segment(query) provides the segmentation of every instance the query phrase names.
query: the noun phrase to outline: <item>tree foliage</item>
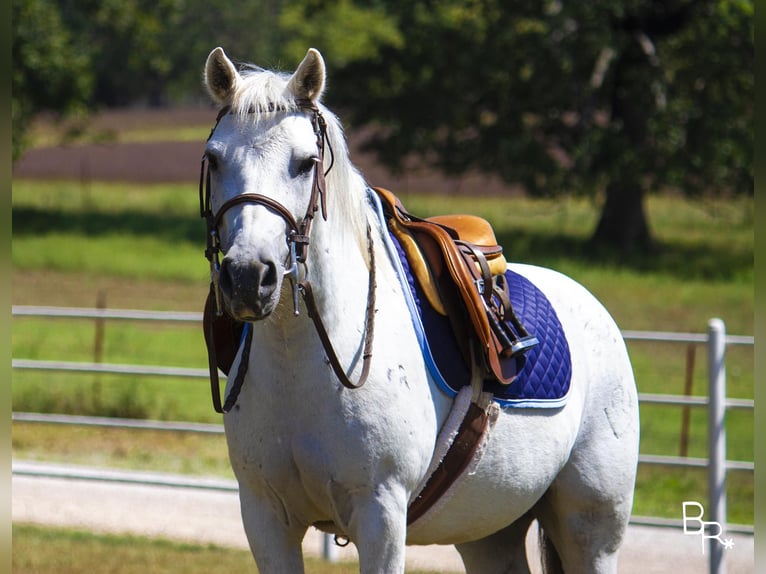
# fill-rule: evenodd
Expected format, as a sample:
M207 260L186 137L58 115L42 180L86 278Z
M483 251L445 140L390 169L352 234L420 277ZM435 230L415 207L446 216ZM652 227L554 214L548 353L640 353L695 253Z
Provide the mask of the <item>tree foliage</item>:
M414 162L457 175L476 170L497 175L509 182L522 183L531 194L604 193L606 200L594 240L628 248L652 243L642 204L646 191L672 187L688 193L753 193L754 6L752 0L594 0L586 3L555 0L140 0L13 0L14 142L20 141L29 118L39 110L67 111L76 108L202 100L201 67L210 49L221 44L232 56L276 68L292 69L311 45L324 52L330 72L328 99L354 124L374 127L369 145L386 165L399 170Z
M26 145L27 132L31 122L40 111L47 110L63 114L75 113L82 109L90 94L93 78L90 68L89 55L79 50L73 40L71 32L63 23L57 6L53 0L13 0L12 7L13 36L12 41L13 68L12 75L12 90L13 156L14 160L20 155Z
M355 61L362 60L367 61L379 58L381 46L390 46L399 50L404 47L404 39L394 20L386 11L383 5L372 5L368 6L356 5L350 0L339 0L335 2L295 2L286 4L280 18L280 24L286 40L282 52L289 60L298 62L304 57L308 46L320 46L325 58L332 63L335 68L341 68Z
M50 112L63 117L78 112L113 106L146 105L154 106L203 100L202 65L212 47L223 44L232 53L244 58L251 56L268 65L279 62L281 0L13 0L13 122L14 160L23 152L30 120L41 112Z
M386 164L399 169L414 157L448 173L459 174L472 170L497 174L508 182L521 182L531 194L606 191L604 213L593 239L628 249L652 244L641 201L646 191L672 186L688 193L752 193L753 105L753 6L751 1L634 0L561 3L557 1L502 0L399 1L386 3L406 40L403 45L384 45L376 58L355 61L336 71L332 97L351 112L353 123L380 126L368 144Z

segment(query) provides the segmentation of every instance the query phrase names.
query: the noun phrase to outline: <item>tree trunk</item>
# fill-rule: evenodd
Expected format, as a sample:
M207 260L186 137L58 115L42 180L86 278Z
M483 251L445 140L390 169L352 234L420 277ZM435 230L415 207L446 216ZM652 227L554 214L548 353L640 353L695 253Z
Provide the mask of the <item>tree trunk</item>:
M596 247L605 247L615 249L623 253L627 253L636 251L645 252L650 250L653 244L648 226L644 203L644 192L640 183L628 182L612 182L607 186L605 203L596 229L590 240L591 244Z
M612 142L615 165L609 170L612 175L606 189L606 199L598 225L590 241L592 247L613 249L623 253L650 251L652 244L644 203L644 189L641 182L645 168L641 159L646 149L650 148L648 119L652 114L656 105L651 90L646 86L647 78L651 78L654 64L638 38L633 38L626 43L617 58L614 68L614 77L611 94L611 123L620 127L621 136Z

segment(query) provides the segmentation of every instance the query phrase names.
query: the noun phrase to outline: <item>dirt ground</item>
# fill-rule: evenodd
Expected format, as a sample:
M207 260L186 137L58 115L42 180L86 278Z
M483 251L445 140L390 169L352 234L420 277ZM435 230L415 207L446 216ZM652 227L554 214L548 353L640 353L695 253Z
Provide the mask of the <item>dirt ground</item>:
M195 142L89 143L43 147L30 150L14 164L13 176L21 178L81 180L86 181L169 182L197 182L204 141ZM373 156L360 150L364 135L361 131L347 130L351 160L365 176L370 185L386 187L403 195L411 191L461 194L508 195L521 193L518 188L506 185L494 178L478 174L467 175L461 178L447 178L431 170L423 170L405 175L397 175L379 165ZM93 131L103 134L117 134L121 131L145 128L158 128L175 125L185 127L213 127L216 111L201 107L164 110L111 110L92 117L90 126Z
M163 486L180 477L153 473L134 473L112 470L104 471L59 465L14 461L12 514L14 521L81 528L97 532L129 533L241 548L247 547L239 511L237 492L204 490L196 488ZM632 525L628 528L620 554L618 574L700 574L708 571L708 557L699 537L685 535L681 529ZM457 550L449 546L412 546L407 549L407 569L424 569L446 573L464 572ZM727 534L735 543L724 555L728 574L755 574L753 535ZM321 556L323 536L312 528L304 541L304 553ZM540 573L535 534L533 527L526 543L534 574ZM339 560L356 560L354 545L343 548L331 547ZM77 475L109 475L113 482L65 478ZM130 484L134 478L140 478L156 484ZM43 476L21 476L31 472Z

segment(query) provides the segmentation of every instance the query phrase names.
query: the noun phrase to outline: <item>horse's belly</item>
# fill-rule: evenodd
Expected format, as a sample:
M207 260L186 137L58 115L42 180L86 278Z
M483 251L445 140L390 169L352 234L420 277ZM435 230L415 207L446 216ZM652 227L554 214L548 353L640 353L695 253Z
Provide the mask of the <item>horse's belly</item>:
M407 544L454 544L483 538L507 526L521 517L540 499L568 460L576 439L580 416L568 406L552 416L541 413L537 414L503 413L493 431L489 445L474 471L459 477L453 486L429 512L408 528Z

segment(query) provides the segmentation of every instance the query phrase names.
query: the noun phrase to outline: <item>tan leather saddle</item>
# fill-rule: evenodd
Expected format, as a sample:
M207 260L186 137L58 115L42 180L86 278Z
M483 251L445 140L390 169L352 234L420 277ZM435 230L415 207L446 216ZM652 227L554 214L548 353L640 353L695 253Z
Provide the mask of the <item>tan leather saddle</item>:
M373 188L380 198L389 229L399 241L406 254L411 269L430 304L438 312L448 317L461 350L468 365L479 361L488 373L503 384L510 384L516 376L516 357L538 344L537 339L526 331L513 312L505 278L506 261L489 222L474 215L446 215L423 219L410 214L393 193L383 188ZM471 350L472 345L480 349L479 357Z

